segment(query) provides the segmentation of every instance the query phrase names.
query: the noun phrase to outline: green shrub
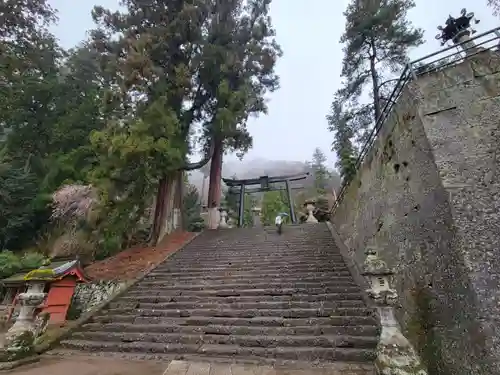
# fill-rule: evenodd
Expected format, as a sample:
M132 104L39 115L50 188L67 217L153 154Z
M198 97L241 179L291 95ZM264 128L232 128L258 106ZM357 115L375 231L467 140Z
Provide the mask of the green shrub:
M22 268L28 268L33 269L38 268L48 263L48 259L45 258L43 254L38 253L34 252L28 252L24 254L24 256L19 260L21 260Z
M94 259L98 261L109 257L119 252L122 248L122 241L121 237L117 236L109 235L100 241L99 246L94 255Z
M0 279L9 277L18 272L22 269L35 269L47 263L49 261L43 255L35 252L29 252L23 255L22 257L12 252L7 250L0 251Z
M19 271L22 267L22 263L20 257L8 250L4 250L0 252L0 278L6 278L14 274Z
M199 216L195 218L190 222L188 224L188 231L193 232L198 232L202 231L205 227L205 221Z

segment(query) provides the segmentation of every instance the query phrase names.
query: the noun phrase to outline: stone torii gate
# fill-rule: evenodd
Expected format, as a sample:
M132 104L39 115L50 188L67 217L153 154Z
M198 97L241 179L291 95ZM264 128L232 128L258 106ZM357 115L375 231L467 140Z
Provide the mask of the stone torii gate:
M284 182L290 208L290 216L292 223L296 223L297 221L293 203L293 198L291 192L292 188L290 182L297 181L305 179L309 176L309 172L295 175L270 177L268 176L263 176L251 179L230 179L224 178L222 179L228 188L234 193L239 194L239 204L238 223L238 227L243 226L244 210L244 199L246 193L251 193L280 190L284 189L280 187L271 187L272 184ZM258 188L246 189L246 186L251 186L253 185L261 185Z

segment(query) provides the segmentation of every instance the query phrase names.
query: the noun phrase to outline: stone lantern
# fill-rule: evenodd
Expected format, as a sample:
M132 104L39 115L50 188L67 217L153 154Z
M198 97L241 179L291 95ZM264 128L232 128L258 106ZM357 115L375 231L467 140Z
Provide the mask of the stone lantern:
M228 228L234 228L234 218L235 212L232 210L228 210L227 215L227 220Z
M262 211L260 207L254 207L252 208L253 220L253 226L256 227L261 227L262 223L261 222L261 211Z
M388 267L385 261L378 257L376 248L368 247L365 252L366 258L364 262L362 275L367 277L370 286L366 291L368 295L373 302L381 319L381 327L382 329L380 339L377 349L377 356L376 365L381 375L392 375L397 374L406 375L427 375L427 372L416 352L408 340L402 333L394 313L394 308L398 302L398 296L396 290L391 287L391 278L394 274L393 270Z
M312 199L309 199L304 202L304 207L306 208L307 212L307 218L305 222L308 223L318 223L318 220L315 218L313 213L315 209L316 200Z
M228 213L226 208L225 207L221 207L219 208L220 216L220 221L218 227L220 229L224 229L229 228L228 221Z
M3 350L8 353L8 358L15 358L19 355L25 355L31 353L34 346L35 332L37 329L35 321L35 311L42 303L45 299L46 295L44 292L45 283L36 280L28 282L27 291L18 295L18 302L20 306L20 312L14 324L5 335L5 338Z
M448 41L452 41L456 45L460 46L467 54L474 54L477 50L475 43L471 40L471 36L477 32L472 28L472 24L478 24L480 21L476 19L473 12L468 13L464 7L460 12L460 16L456 18L450 15L446 21L444 26L438 26L439 33L435 36L436 39L441 41L441 46L445 45Z

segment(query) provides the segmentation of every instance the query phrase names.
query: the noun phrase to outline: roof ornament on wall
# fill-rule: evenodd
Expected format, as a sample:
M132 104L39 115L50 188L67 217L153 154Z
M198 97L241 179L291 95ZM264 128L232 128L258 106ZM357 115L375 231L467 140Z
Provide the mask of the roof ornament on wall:
M459 44L463 43L471 37L469 36L476 33L477 31L471 27L472 24L478 24L480 21L474 18L475 16L473 12L467 13L466 7L461 10L461 17L455 18L450 15L446 21L444 27L440 25L436 28L442 32L436 35L434 38L441 41L441 45L444 46L448 41L452 41L455 44Z

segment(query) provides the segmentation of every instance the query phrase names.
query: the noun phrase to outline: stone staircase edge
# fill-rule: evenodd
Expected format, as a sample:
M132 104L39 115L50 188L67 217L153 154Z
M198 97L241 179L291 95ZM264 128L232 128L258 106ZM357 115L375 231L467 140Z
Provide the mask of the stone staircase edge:
M360 286L361 290L361 294L366 306L373 309L376 314L376 310L372 300L368 296L366 291L369 287L368 282L362 274L360 267L356 261L350 256L349 251L347 247L340 237L334 226L331 222L325 222L332 236L333 241L335 242L345 263L355 282Z
M195 240L199 236L204 233L204 231L196 233L189 239L176 249L167 254L164 259L148 268L134 279L126 282L125 285L107 299L96 306L84 314L74 322L70 323L65 327L60 330L58 334L51 337L46 341L35 347L35 353L40 355L58 345L60 341L68 337L72 332L88 322L97 314L115 300L123 295L132 287L144 279L149 274L175 254L183 249Z

